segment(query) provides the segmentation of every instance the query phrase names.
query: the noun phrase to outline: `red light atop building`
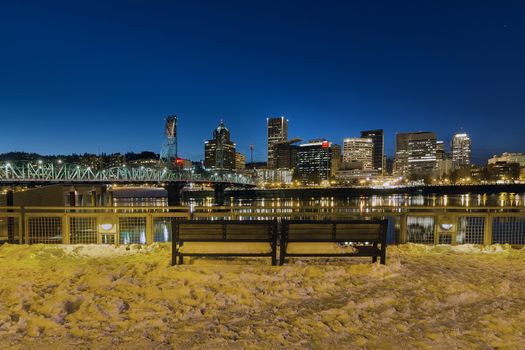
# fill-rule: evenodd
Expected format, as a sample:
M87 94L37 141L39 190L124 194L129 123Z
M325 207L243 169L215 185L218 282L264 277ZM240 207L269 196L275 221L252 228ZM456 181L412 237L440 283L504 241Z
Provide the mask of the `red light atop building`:
M322 148L329 148L329 145L330 147L329 141L323 141L322 144Z

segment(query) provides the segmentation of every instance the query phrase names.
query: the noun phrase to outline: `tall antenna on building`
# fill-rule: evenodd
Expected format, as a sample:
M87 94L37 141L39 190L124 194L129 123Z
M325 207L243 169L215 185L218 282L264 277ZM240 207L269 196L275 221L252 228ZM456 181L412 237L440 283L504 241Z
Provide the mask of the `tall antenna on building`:
M254 145L252 144L250 144L250 161L252 165L252 169L254 167L253 158Z
M177 135L177 116L173 115L166 118L165 129L165 140L161 150L160 157L160 161L170 168L174 168L175 167L178 154Z

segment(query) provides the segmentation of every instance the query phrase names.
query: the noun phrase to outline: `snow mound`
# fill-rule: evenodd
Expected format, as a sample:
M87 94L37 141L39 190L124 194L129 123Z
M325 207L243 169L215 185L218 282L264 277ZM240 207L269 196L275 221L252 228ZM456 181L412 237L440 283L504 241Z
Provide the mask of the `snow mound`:
M143 253L150 253L159 249L159 244L145 245L136 244L115 246L113 245L98 245L94 244L84 245L79 244L75 245L57 245L56 248L61 250L67 255L79 257L102 258L106 258L120 256L126 256Z
M507 244L483 245L472 244L452 245L426 245L410 243L394 246L388 247L388 252L394 254L426 254L430 255L441 254L452 254L456 253L469 254L525 254L525 247L521 249L516 249Z

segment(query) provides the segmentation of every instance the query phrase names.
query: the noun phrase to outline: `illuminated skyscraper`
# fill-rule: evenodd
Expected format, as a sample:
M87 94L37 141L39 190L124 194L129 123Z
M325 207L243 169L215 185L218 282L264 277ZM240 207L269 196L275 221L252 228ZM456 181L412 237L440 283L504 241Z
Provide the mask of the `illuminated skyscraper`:
M328 180L335 175L339 169L341 157L341 151L340 146L325 140L313 140L308 143L300 145L297 155L297 177L302 181L310 183L319 183L324 180Z
M268 147L268 151L267 155L268 157L268 162L267 166L271 169L275 168L276 164L274 154L274 146L278 143L287 141L288 137L288 120L283 117L278 117L274 118L267 118Z
M222 120L219 125L214 131L212 140L205 141L205 156L204 167L217 170L234 170L236 167L236 145L230 139L230 131L225 126Z
M373 155L372 153L373 161L373 169L378 169L380 174L384 174L385 166L384 161L385 163L384 150L384 133L383 129L378 129L372 130L361 131L361 138L368 138L372 139L373 147Z
M393 174L396 176L406 176L408 172L408 140L411 133L396 133L396 150L394 162L393 167Z
M400 175L417 179L422 179L428 176L436 175L437 169L437 141L434 132L415 132L413 133L398 133L396 136L396 157L394 167L394 171L395 175Z
M373 154L374 146L372 138L347 138L343 140L343 161L346 163L352 163L359 162L361 165L361 169L365 170L369 170L374 169L374 161Z
M458 169L470 166L471 160L471 140L469 136L465 133L457 133L453 136L451 148L453 168Z

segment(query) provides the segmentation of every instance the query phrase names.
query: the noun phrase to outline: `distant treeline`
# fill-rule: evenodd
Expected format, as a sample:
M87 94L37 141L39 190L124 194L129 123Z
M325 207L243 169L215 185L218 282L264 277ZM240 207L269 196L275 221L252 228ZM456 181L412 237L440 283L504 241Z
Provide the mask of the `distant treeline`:
M113 153L109 154L105 153L97 154L86 153L82 154L58 155L43 155L35 153L21 152L11 152L0 154L0 161L4 162L9 161L9 162L36 161L40 160L45 161L56 161L61 160L67 163L76 163L84 161L88 159L94 159L96 158L104 160L115 159L121 159L124 161L133 161L149 159L159 159L159 154L149 151L143 151L139 153L129 152L124 154L120 153Z

